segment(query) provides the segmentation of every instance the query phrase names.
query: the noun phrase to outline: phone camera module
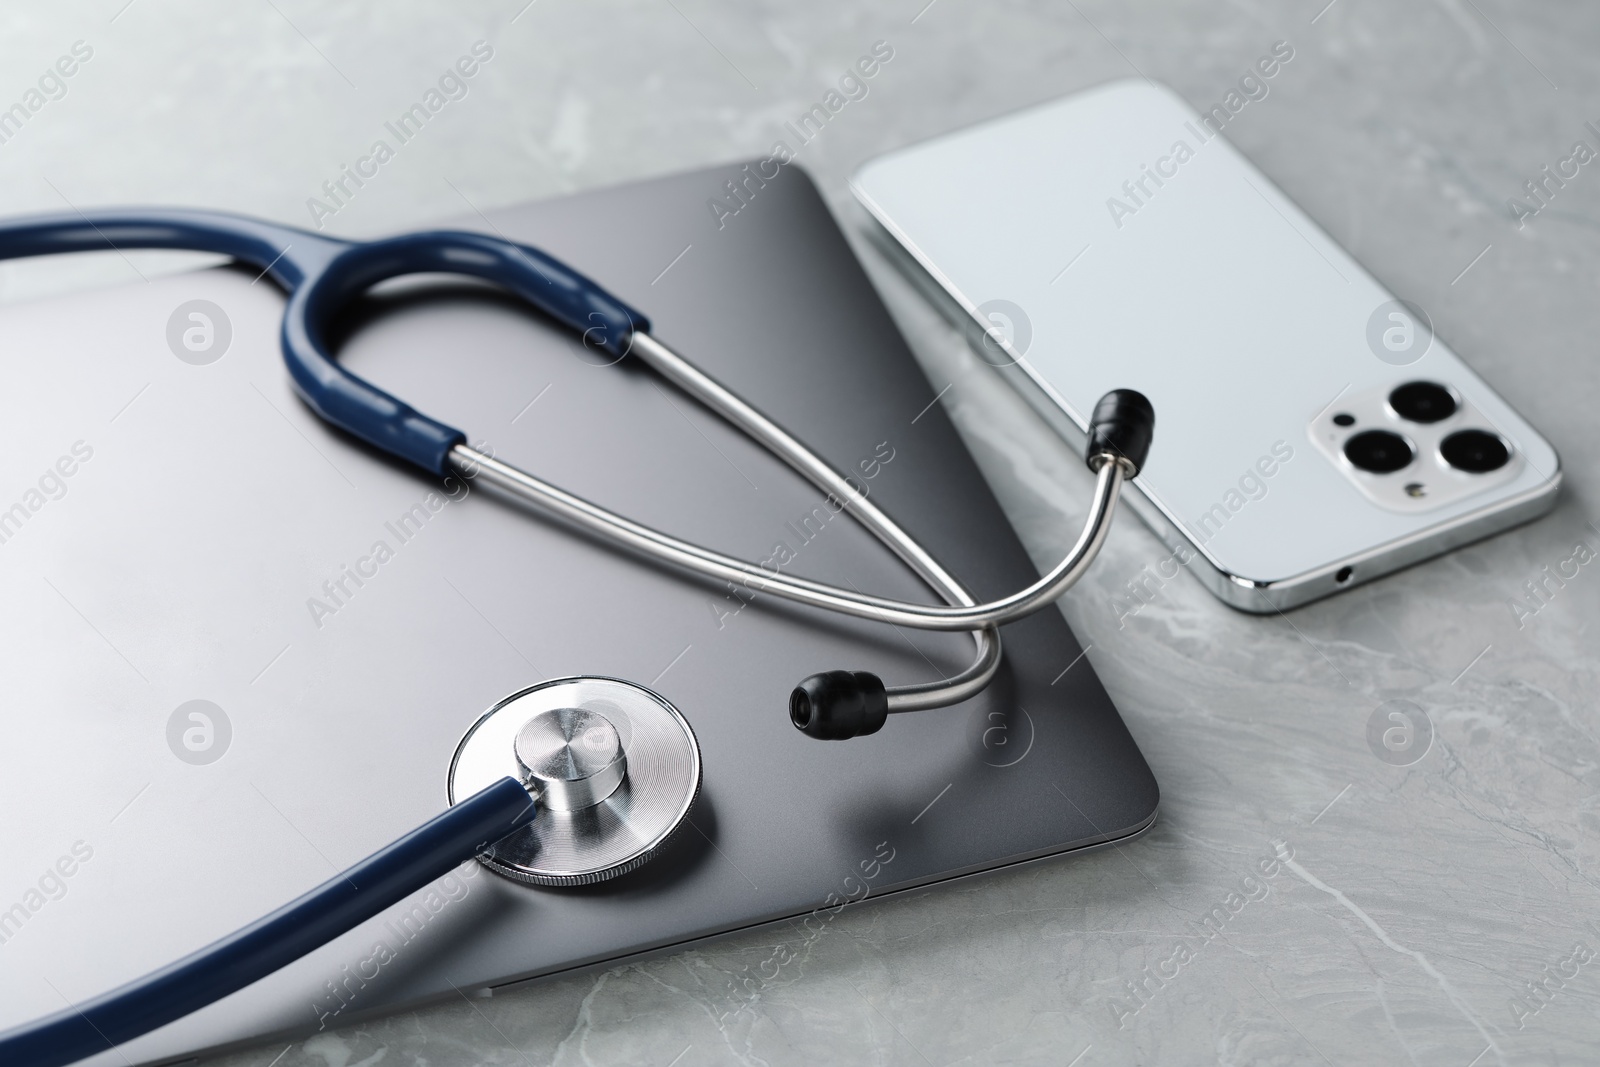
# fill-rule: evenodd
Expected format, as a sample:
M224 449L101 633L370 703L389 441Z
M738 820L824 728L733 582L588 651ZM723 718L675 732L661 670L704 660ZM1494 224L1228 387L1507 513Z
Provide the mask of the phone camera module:
M1347 460L1358 469L1372 473L1387 474L1402 470L1412 462L1415 453L1411 444L1401 435L1385 430L1368 430L1354 435L1346 441L1343 451Z
M1426 424L1442 421L1455 413L1458 406L1454 395L1446 388L1433 382L1413 381L1399 386L1391 392L1388 399L1389 405L1398 416L1409 421Z
M1439 447L1441 455L1450 466L1466 472L1478 474L1492 472L1505 466L1510 461L1510 451L1503 439L1493 433L1476 429L1468 429L1455 432L1444 438Z
M1336 476L1374 505L1392 512L1416 516L1435 514L1464 500L1510 486L1529 464L1512 437L1441 372L1440 378L1390 377L1326 405L1304 424L1310 443L1336 470Z

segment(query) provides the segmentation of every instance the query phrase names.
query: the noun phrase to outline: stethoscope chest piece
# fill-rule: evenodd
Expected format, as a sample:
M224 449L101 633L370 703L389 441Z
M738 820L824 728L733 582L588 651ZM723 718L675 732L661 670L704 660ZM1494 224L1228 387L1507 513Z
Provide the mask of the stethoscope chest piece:
M598 882L630 871L652 858L685 820L701 785L701 762L697 740L683 715L662 697L634 683L599 676L550 680L517 693L496 704L471 727L458 746L450 768L449 798L452 805L508 775L520 779L535 796L540 810L532 822L478 855L479 861L503 876L526 883L571 886Z

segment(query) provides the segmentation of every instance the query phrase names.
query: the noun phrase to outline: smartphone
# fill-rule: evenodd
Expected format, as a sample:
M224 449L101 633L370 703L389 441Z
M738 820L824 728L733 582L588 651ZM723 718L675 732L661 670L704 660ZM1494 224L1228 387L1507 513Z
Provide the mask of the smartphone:
M1224 139L1229 107L1198 114L1172 90L1141 80L1119 81L880 156L860 167L850 183L883 245L950 317L970 327L977 348L1074 447L1081 447L1091 409L1103 392L1124 386L1145 393L1156 410L1156 444L1125 499L1186 567L1225 603L1252 613L1287 609L1355 585L1538 516L1553 506L1561 478L1558 455L1547 441L1449 348L1422 309L1388 291Z

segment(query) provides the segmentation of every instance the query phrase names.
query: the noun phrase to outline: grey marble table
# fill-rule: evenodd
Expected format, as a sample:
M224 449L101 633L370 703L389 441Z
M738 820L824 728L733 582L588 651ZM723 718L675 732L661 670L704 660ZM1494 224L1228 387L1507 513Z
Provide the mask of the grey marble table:
M1600 743L1596 733L1600 568L1588 564L1532 611L1523 586L1586 547L1599 550L1600 379L1591 356L1600 260L1600 177L1585 170L1520 226L1506 203L1600 119L1600 8L1574 0L1516 7L1510 0L1148 0L733 3L698 0L311 3L306 0L99 0L0 8L0 94L20 92L76 40L94 54L0 151L0 192L7 212L136 201L206 204L310 223L307 202L370 144L374 130L480 38L495 49L469 90L326 222L333 233L372 235L443 216L760 153L875 40L891 42L894 61L801 155L849 228L859 223L844 180L869 155L1115 77L1142 72L1208 107L1275 41L1289 40L1297 56L1227 135L1387 284L1429 310L1441 334L1555 442L1567 466L1563 499L1547 519L1281 618L1234 614L1185 576L1153 587L1133 614L1128 585L1167 554L1137 523L1119 525L1101 562L1064 607L1163 785L1163 812L1154 830L1130 845L898 896L846 911L751 1011L723 1017L732 974L767 957L777 932L751 934L641 963L433 1008L211 1061L236 1067L500 1064L832 1064L1407 1063L1436 1065L1594 1062L1599 1057ZM962 430L1037 561L1063 551L1087 484L1079 464L863 242L857 247ZM1366 740L1369 717L1392 698L1423 707L1435 733L1426 757L1404 768L1377 758ZM127 260L0 266L3 299L134 278ZM190 266L185 257L138 255L144 273Z

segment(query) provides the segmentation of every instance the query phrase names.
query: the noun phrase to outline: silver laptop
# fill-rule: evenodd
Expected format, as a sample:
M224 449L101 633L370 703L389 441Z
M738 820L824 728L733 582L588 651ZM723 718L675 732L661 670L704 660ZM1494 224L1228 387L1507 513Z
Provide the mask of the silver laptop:
M204 1050L305 1035L413 1004L625 959L769 922L818 924L850 902L1129 837L1154 820L1159 795L1151 773L1058 611L1006 627L1007 664L994 688L968 705L893 719L880 733L845 743L809 741L788 723L787 692L803 675L838 667L875 670L891 682L932 678L962 663L971 646L962 635L907 634L759 599L751 603L597 545L471 485L433 482L324 427L293 395L276 349L282 296L248 270L216 269L0 310L7 387L0 395L0 651L5 739L0 759L0 1029L57 1010L161 966L280 905L443 809L448 761L467 726L502 697L542 679L586 672L647 683L683 710L703 746L705 783L691 820L659 859L616 881L580 890L529 889L471 865L272 977L94 1062L167 1062ZM980 595L1003 594L1036 574L808 177L790 166L730 218L707 209L737 169L717 168L495 213L493 226L562 257L653 316L657 333L849 471ZM927 597L918 580L845 517L819 521L816 493L736 432L627 361L610 367L532 313L481 286L378 292L349 323L342 357L373 381L561 485L675 533L757 561L786 548L790 571L890 595ZM194 300L214 304L215 333L201 354L181 337Z

